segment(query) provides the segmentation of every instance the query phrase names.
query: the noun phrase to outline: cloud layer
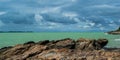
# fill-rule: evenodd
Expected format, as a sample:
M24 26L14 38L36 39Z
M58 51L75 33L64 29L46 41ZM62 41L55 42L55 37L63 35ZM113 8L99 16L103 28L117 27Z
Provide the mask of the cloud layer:
M32 0L0 0L0 30L3 31L17 30L28 31L28 30L31 31L106 31L116 29L119 25L120 27L120 1L118 0L108 0L110 1L104 0L84 0L36 0L38 1Z

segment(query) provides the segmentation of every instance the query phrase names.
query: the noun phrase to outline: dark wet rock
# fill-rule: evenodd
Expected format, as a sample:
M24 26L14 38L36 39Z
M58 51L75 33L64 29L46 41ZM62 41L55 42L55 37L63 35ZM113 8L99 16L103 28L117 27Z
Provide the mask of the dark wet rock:
M43 45L45 45L49 43L51 41L47 40L43 40L45 41L39 41L38 44Z
M97 49L100 49L107 45L108 41L107 39L98 39L96 42L96 46L100 47Z
M28 43L21 44L11 47L7 47L0 49L0 60L119 60L120 58L120 49L115 48L117 49L111 48L113 49L107 48L103 49L103 48L108 42L108 40L106 39L97 39L99 40L93 39L85 39L83 38L79 39L76 41L72 39L68 38L64 39L51 41L48 40L42 41L36 43L32 41L26 42Z
M24 44L24 45L29 44L34 44L36 42L32 41L30 41L25 43Z
M11 48L13 47L11 46L7 47L4 47L0 49L0 53L4 52L5 51L10 49Z

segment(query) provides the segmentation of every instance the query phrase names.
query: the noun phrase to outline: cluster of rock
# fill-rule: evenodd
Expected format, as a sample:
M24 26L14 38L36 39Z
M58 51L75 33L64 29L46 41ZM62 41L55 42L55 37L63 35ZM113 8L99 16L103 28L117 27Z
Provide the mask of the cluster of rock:
M120 26L117 30L108 32L108 34L119 35L120 33Z
M23 44L19 44L15 46L9 47L5 47L0 49L0 60L119 60L120 58L120 49L103 49L103 48L108 42L108 40L104 39L92 40L88 39L84 39L82 38L78 40L73 40L69 38L65 38L67 39L55 40L52 41L46 40L38 42L35 42L31 41Z

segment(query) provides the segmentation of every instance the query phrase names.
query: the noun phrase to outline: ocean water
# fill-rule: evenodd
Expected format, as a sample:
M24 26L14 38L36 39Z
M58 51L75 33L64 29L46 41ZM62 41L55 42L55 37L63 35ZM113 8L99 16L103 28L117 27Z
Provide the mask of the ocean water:
M101 38L105 38L109 40L109 42L106 47L115 47L120 48L120 35L111 35L101 32L81 32L83 33L79 32L41 32L39 33L0 33L0 48L8 46L13 46L17 44L21 44L29 41L33 41L37 42L43 40L57 40L67 38L71 38L75 40L79 39L80 38L96 39Z

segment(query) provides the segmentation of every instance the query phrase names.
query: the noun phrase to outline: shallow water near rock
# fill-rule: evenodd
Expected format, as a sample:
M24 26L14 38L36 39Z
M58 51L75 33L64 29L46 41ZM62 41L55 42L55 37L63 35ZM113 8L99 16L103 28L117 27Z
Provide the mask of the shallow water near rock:
M109 42L107 46L105 47L115 47L120 48L120 41L119 41L115 39L120 39L120 35L112 35L101 32L41 32L39 33L0 33L0 49L1 47L12 46L17 44L21 44L29 41L33 41L37 42L43 40L53 40L67 38L77 39L82 38L96 39L100 38L104 38L109 40Z

